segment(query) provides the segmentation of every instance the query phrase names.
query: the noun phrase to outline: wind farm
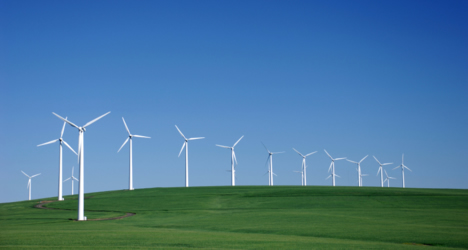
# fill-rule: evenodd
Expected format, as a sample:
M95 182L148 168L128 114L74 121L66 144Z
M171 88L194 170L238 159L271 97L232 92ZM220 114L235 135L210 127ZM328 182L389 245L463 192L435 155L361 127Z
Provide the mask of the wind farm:
M188 1L58 1L0 1L0 196L0 248L13 249L390 249L468 249L468 163L464 160L468 149L468 94L467 0L437 1L264 1Z

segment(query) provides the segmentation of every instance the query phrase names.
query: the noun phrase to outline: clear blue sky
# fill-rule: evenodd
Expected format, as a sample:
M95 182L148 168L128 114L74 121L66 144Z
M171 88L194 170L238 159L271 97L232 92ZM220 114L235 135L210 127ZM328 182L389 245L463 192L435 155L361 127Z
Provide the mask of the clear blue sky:
M308 158L308 185L331 185L331 180L325 180L330 161L322 150L326 149L335 157L347 157L355 161L370 155L362 164L364 186L378 186L377 165L372 155L384 162L395 162L387 171L396 179L391 186L401 186L401 171L390 169L401 163L401 154L405 152L405 164L414 171L406 173L406 186L423 188L467 188L468 166L466 157L468 150L468 1L11 1L0 1L0 199L0 203L27 199L27 179L19 170L30 174L43 173L33 180L32 199L57 196L58 144L41 147L37 145L59 137L62 123L52 112L65 116L80 126L109 110L111 114L90 126L85 134L85 192L128 189L128 146L117 152L127 135L120 117L125 117L131 132L152 137L134 140L134 188L184 186L184 157L176 158L184 141L173 125L177 126L189 137L203 136L207 139L190 142L190 186L230 185L230 152L214 144L231 145L241 136L246 135L236 148L238 185L267 185L266 166L267 153L261 144L262 140L273 151L287 151L274 157L275 185L300 185L300 176L292 171L300 169L301 159L291 148L295 148L304 153L319 151ZM355 165L340 160L336 165L337 185L357 185ZM77 176L76 156L64 148L64 179L69 177L73 165ZM67 125L63 138L76 149L78 136L77 130ZM72 191L69 182L63 185L65 196Z

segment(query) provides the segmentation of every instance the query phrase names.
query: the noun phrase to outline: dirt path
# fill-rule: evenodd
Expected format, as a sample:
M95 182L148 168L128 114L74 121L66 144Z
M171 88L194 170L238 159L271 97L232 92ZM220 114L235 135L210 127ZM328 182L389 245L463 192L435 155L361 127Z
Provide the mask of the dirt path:
M121 219L135 215L135 213L126 213L125 215L116 217L106 218L88 219L86 220L89 221L93 221L112 220L116 220ZM54 202L57 202L57 200L50 200L46 201L41 201L36 205L33 207L41 209L57 210L61 210L63 209L54 208L44 207L44 205ZM92 197L88 197L86 198L90 198Z

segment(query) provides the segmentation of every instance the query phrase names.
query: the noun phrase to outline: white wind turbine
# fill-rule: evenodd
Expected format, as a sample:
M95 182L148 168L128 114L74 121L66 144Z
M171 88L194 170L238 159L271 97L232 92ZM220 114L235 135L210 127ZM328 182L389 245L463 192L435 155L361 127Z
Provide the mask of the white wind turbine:
M340 158L335 158L335 159L331 157L329 153L324 149L324 150L328 156L329 156L332 161L329 168L328 172L332 171L331 175L326 178L327 179L331 177L332 177L332 185L335 186L335 176L339 177L341 177L335 174L335 166L334 162L337 160L341 160L346 159L346 157Z
M404 153L402 156L402 163L401 165L396 167L395 169L394 167L394 170L401 167L402 171L402 182L403 188L405 188L405 184L404 171L405 168L412 172L412 170L408 168L408 167L404 165Z
M269 174L269 186L273 186L273 175L276 175L273 171L272 157L274 153L275 154L284 153L284 151L282 152L270 152L264 144L262 143L266 150L268 151L269 155L267 161L268 163L269 161L269 168L267 173Z
M63 139L64 130L65 128L66 122L64 122L62 129L60 138L44 143L43 144L37 145L37 147L49 144L54 143L58 141L60 142L59 145L59 167L58 194L58 199L59 201L64 200L62 194L62 142L72 151L76 154L77 154Z
M361 174L361 169L360 165L362 161L366 159L369 156L367 155L358 162L352 161L348 159L346 160L348 161L352 163L353 163L357 164L358 178L358 186L361 187L362 185L362 176L366 176Z
M386 175L386 180L385 178L384 182L387 182L389 188L390 187L390 183L389 185L390 179L397 179L393 177L389 177L385 169L384 171Z
M79 181L79 180L75 178L73 174L74 170L74 167L72 167L72 173L71 177L70 177L62 182L65 182L69 180L71 180L72 188L71 196L72 195L74 195L74 191L73 193L74 187L74 180Z
M303 178L303 180L302 181L304 186L307 186L306 177L306 167L307 169L306 161L306 157L313 154L317 152L317 151L310 153L306 155L302 155L300 152L293 148L293 150L297 152L300 156L302 156L303 160L302 158L302 167L301 165L302 172L301 170Z
M25 172L21 171L24 175L28 177L29 179L27 187L29 190L29 200L31 200L31 179L41 174L41 173L31 176L28 176Z
M77 220L80 221L86 220L86 217L84 215L84 132L86 131L86 127L90 125L105 116L111 112L108 112L92 120L81 127L78 126L64 118L52 112L55 115L62 120L66 122L72 126L78 129L79 133L78 157L79 165L79 188L78 211L78 216Z
M381 186L382 188L384 184L383 173L383 168L382 168L383 166L392 164L394 163L385 163L383 164L379 162L375 156L373 156L377 162L378 162L380 166L378 171L377 174L378 175L380 171L381 177Z
M133 185L133 173L132 154L132 137L143 138L150 138L150 137L138 135L132 135L129 130L123 117L122 118L123 122L127 131L129 135L129 137L127 138L119 149L118 152L119 152L128 141L130 141L130 145L129 172L129 190L134 190Z
M188 187L189 185L188 165L188 141L192 140L203 139L206 137L199 137L191 138L187 139L176 125L175 126L176 128L184 139L185 140L178 156L179 158L185 146L186 159L185 170L185 177L186 175L185 182L185 186Z
M231 147L215 144L219 147L231 149L231 179L232 186L235 186L235 163L237 166L237 160L235 154L234 148L244 136L243 136Z

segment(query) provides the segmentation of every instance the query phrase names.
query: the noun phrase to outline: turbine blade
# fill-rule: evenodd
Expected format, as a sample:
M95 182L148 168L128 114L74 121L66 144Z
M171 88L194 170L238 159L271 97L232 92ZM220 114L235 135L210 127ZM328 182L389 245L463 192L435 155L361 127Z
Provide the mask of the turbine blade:
M335 176L341 178L339 175L335 174Z
M378 165L382 165L375 156L373 156L375 160L380 164Z
M52 113L60 119L66 122L72 126L79 129L79 127L73 123L64 118L53 112Z
M64 137L63 136L66 123L65 121L62 128L62 129L60 138ZM64 118L67 119L67 118L68 117Z
M338 158L334 159L335 161L340 160L346 159L346 157L342 158Z
M354 161L347 159L346 160L352 163L354 163L358 164L359 163Z
M387 177L388 179L388 175L386 171L386 170L384 170L385 174Z
M274 172L273 175L277 176Z
M306 157L310 155L314 154L318 151L313 151L315 152L312 152L304 156Z
M394 164L392 163L386 163L382 164L382 166Z
M268 152L269 154L270 152L267 148L263 142L261 142L262 144Z
M329 179L332 175L329 175L325 180Z
M71 177L69 177L69 178L63 181L64 182L65 182L71 179Z
M398 166L392 169L393 170L394 170L402 166L401 164L400 166Z
M328 168L328 172L330 172L332 168L333 162L330 164L329 170Z
M119 149L118 152L119 152L128 141L130 138L131 137L127 137L127 138Z
M65 142L67 141L62 140L67 147L73 152L77 155L78 155L71 147L68 143Z
M283 152L270 152L273 154L285 153L285 151L281 151Z
M232 150L234 160L236 165L238 165L235 153L234 149L233 152Z
M41 174L41 173L34 175L29 178L31 178L35 177Z
M32 178L26 174L26 173L21 170L22 173L29 178Z
M216 146L224 148L229 148L230 150L231 147L220 145L216 144Z
M79 181L77 178L73 177L72 177L74 180Z
M187 140L187 139L180 130L177 126L176 124L175 126L176 128L179 132L183 138Z
M203 139L206 137L196 137L194 138L190 138L187 140L195 140L199 139Z
M142 138L152 138L150 137L140 135L133 135L133 137Z
M102 118L110 113L110 111L98 117L84 125L83 128L85 128L98 120Z
M53 143L59 140L60 139L56 139L51 141L38 145L37 146L37 147L49 144Z
M244 136L244 135L239 138L241 139L237 139L239 140L232 146L235 147L237 145Z
M360 163L368 157L368 155L367 155L358 162Z
M123 117L122 118L123 122L127 131L130 137L131 134L125 121Z
M304 155L302 155L299 151L294 148L292 149L297 152L300 156L304 157Z
M381 167L379 167L377 174L378 175L380 173L381 169Z
M184 142L179 154L178 157L180 157L180 153L181 154L183 150L186 145L187 142Z
M328 152L324 149L325 153L333 160L333 159Z
M412 172L412 170L405 166L404 165L405 168Z

